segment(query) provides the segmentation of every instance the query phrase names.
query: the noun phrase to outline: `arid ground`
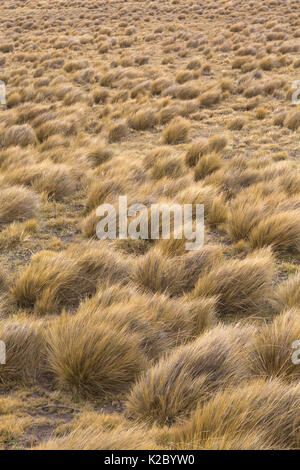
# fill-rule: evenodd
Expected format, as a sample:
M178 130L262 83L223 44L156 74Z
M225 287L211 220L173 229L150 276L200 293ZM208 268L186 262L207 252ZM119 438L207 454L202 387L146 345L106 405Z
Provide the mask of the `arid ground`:
M300 0L5 0L1 2L0 79L6 90L6 104L0 104L0 339L6 350L5 364L0 365L0 449L300 449L300 366L295 349L300 337L300 104L300 15ZM127 195L129 204L204 204L205 242L201 250L186 251L185 239L98 240L96 207L107 202L117 206L119 195Z

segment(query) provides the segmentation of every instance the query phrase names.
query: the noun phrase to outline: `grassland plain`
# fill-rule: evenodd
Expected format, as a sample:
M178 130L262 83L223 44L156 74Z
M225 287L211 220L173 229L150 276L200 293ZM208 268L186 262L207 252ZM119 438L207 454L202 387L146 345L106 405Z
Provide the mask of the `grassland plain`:
M300 448L300 365L292 363L292 344L300 338L300 109L295 82L300 79L300 5L298 0L59 0L5 0L0 6L0 79L6 86L6 103L0 107L0 340L6 344L6 364L0 365L0 449L291 449ZM205 204L205 244L200 251L186 252L184 240L97 240L97 207L103 203L117 204L119 195L127 195L129 203L156 203Z

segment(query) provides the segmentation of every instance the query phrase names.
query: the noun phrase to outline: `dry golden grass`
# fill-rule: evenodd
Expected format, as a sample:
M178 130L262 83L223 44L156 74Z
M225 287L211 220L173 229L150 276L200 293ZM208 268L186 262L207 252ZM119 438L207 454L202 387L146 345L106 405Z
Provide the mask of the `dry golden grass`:
M247 377L247 363L244 355L254 332L252 328L243 328L238 325L233 327L218 326L193 342L174 350L170 355L165 355L158 363L148 370L133 387L128 397L127 406L128 413L136 419L150 423L156 422L162 425L167 424L172 424L176 418L180 418L196 407L198 402L207 400L218 388L222 388L230 383L238 383Z
M154 439L155 434L149 435L145 436L145 430L141 427L133 426L118 414L107 415L90 412L84 412L77 417L71 425L66 425L61 430L57 431L58 437L54 436L33 449L38 450L129 450L157 449Z
M293 131L297 131L300 126L300 110L292 112L287 116L286 121L286 125L288 128L289 129Z
M211 107L216 104L220 101L220 93L221 92L217 91L212 90L214 91L209 91L202 94L200 96L198 100L200 106L203 107Z
M5 250L12 249L16 247L20 244L28 240L33 237L38 231L37 223L35 219L33 219L23 222L14 222L10 224L5 228L2 231L0 235L0 249Z
M32 128L28 125L19 125L21 126L16 125L11 127L7 129L0 130L0 147L6 148L13 145L18 145L22 147L25 147L36 143L36 137L34 132Z
M194 167L198 162L201 157L207 153L209 149L208 145L208 141L204 139L195 142L190 145L187 151L185 157L185 161L188 167Z
M86 397L102 398L111 395L117 394L125 390L145 366L146 361L141 351L139 352L135 334L130 335L124 330L114 331L109 324L97 320L97 318L79 314L72 316L65 314L52 323L47 332L46 337L47 359L46 367L53 375L53 379L63 387Z
M271 246L276 252L283 253L294 253L299 256L300 250L300 214L299 210L286 210L288 211L278 213L265 218L264 220L260 221L258 225L251 230L249 237L250 243L253 248L260 248L266 246Z
M218 153L208 153L199 159L198 163L195 167L194 177L195 181L198 181L204 178L220 168L221 168L222 164L222 161Z
M156 295L142 294L131 288L115 285L108 288L83 302L79 306L78 313L94 316L100 321L111 325L111 328L123 331L128 329L128 333L135 333L137 344L144 353L150 359L159 357L163 351L167 351L178 344L186 343L216 324L216 300L212 298L202 298L192 301L188 298L184 298L180 301L173 300L164 295Z
M299 1L249 0L166 1L66 0L62 2L7 0L1 5L0 84L6 86L6 104L0 104L0 340L6 342L7 362L0 365L0 448L82 449L248 449L299 448L299 365L292 364L293 342L300 340L299 319L300 204L299 149L300 111L296 103L300 36ZM150 222L150 204L204 204L204 246L198 251L186 251L186 238L99 240L96 235L98 205L113 204L119 224L118 197L126 195L130 204L145 204L144 221ZM128 219L139 227L139 215ZM157 429L153 422L167 427Z
M181 143L186 141L188 137L189 131L190 126L187 120L183 118L174 118L166 128L163 133L162 139L164 144L168 144L173 145Z
M261 329L255 340L252 353L252 369L254 374L260 376L268 378L279 378L285 380L299 380L300 368L290 360L294 351L291 345L300 338L300 310L296 308L284 312L275 318L271 324Z
M6 224L17 221L20 221L33 218L37 215L38 205L38 198L36 194L32 191L21 186L9 186L0 190L0 224Z
M214 296L218 296L218 310L221 315L233 314L238 315L244 312L253 313L259 309L262 301L266 301L270 298L271 292L272 279L274 271L274 261L269 251L262 250L261 252L256 252L242 260L231 260L218 264L199 278L194 289L193 296L205 296L209 297Z
M141 450L146 449L153 450L158 448L155 442L145 436L145 431L142 429L130 427L127 425L116 427L112 429L101 431L97 426L92 424L89 427L83 428L79 426L70 433L60 438L55 439L51 439L35 448L34 450L106 450Z
M0 380L1 386L6 385L14 384L14 386L27 382L34 382L39 377L43 363L43 354L44 343L42 333L42 326L40 322L28 320L26 318L20 319L4 319L0 320L0 330L1 340L6 344L6 363L0 366Z
M126 263L116 258L114 263L111 255L107 250L103 250L101 256L98 247L87 245L85 250L82 251L72 247L66 252L57 253L49 251L40 252L33 257L29 266L16 281L11 291L12 296L19 306L33 309L38 315L59 313L64 306L72 307L76 307L81 299L88 295L93 294L103 278L109 278L112 282L126 279Z
M300 306L300 274L295 275L290 277L285 281L280 284L274 294L273 300L274 306L278 312L282 311L282 310Z
M110 126L108 134L108 138L109 142L117 142L121 140L123 138L127 136L128 130L127 126L125 122L116 122L118 123L114 123Z
M13 414L0 417L0 449L4 450L9 443L10 445L20 439L26 432L32 426L33 422L32 418L28 417L22 417L18 418Z
M129 117L128 122L130 127L135 130L142 130L151 129L155 124L155 114L153 110L151 109L147 109L143 110L143 109L136 112L131 116Z
M237 117L228 123L228 126L229 130L233 131L237 130L241 130L244 126L245 125L245 121L241 118Z
M163 433L160 438L164 444L168 443L175 449L245 449L249 448L256 449L282 449L299 448L299 385L288 387L277 381L265 382L261 380L239 387L217 392L215 396L203 406L199 407L187 422ZM253 423L255 423L255 435L251 437L253 430Z

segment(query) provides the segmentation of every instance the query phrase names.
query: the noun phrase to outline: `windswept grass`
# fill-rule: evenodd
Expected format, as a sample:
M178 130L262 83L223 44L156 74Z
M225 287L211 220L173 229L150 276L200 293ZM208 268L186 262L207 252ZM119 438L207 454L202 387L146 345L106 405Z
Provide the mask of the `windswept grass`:
M145 1L137 0L66 0L58 2L9 0L1 3L0 90L0 336L7 350L6 364L0 364L0 449L117 450L165 449L170 450L299 449L299 367L291 359L300 338L299 322L300 290L300 212L299 141L300 119L298 84L300 24L300 1L268 0ZM170 237L162 238L163 217L158 217L158 238L151 237L151 211L162 204L174 207L170 211ZM191 251L189 228L197 230L196 204L204 209L203 247ZM174 205L194 205L190 220L177 227ZM119 196L126 196L132 211L127 220L136 238L127 237ZM99 238L99 222L107 232ZM148 238L140 238L145 225ZM96 210L105 203L107 211Z

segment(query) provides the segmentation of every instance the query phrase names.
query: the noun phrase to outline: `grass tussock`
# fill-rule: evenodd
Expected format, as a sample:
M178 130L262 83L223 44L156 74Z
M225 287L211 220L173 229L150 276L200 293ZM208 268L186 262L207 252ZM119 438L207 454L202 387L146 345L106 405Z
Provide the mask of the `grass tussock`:
M8 280L9 280L8 274L2 264L0 266L0 294L2 294L6 292L9 284Z
M297 131L300 126L300 110L298 110L290 113L286 118L286 127L291 130L293 131Z
M222 161L218 153L208 153L199 159L194 171L194 178L196 182L202 179L211 174L222 167Z
M88 148L87 153L87 159L91 162L93 166L97 167L97 166L101 165L113 157L113 153L111 149L109 147L104 140L101 141L97 140Z
M269 250L261 250L249 256L242 260L228 260L216 266L199 278L193 293L194 297L201 296L218 296L218 310L221 315L250 313L255 312L262 302L270 298L272 278L274 273L274 260Z
M83 297L94 293L99 283L109 279L113 281L121 280L126 278L126 268L124 263L116 257L114 261L109 251L103 250L101 256L99 256L99 249L91 246L82 251L74 248L70 248L65 252L57 253L49 251L40 252L33 257L30 264L17 279L11 291L12 298L16 301L19 306L33 309L39 315L58 313L65 306L71 307L75 308Z
M4 386L29 383L35 382L40 376L42 371L44 344L41 323L36 321L36 322L20 318L22 319L0 319L0 333L1 341L5 342L6 352L6 364L0 364L0 383Z
M46 340L47 356L47 368L53 376L53 380L60 386L82 396L100 399L108 395L112 396L126 390L145 366L146 362L145 358L138 348L134 334L129 335L126 331L113 330L110 325L100 321L95 316L79 315L72 316L65 314L52 323L47 332Z
M121 190L121 186L119 182L114 179L110 180L106 180L105 182L98 181L100 182L95 182L90 186L86 202L86 207L88 211L95 209L101 204L109 202L109 200L117 195Z
M24 222L13 222L1 231L0 236L0 250L7 250L12 249L21 244L31 239L38 232L38 228L37 223L35 219L31 219Z
M218 153L222 151L226 146L228 142L226 137L223 135L214 135L216 136L212 136L209 140L209 148L210 152L214 152Z
M199 159L205 155L209 150L208 142L206 139L202 139L195 142L190 145L186 153L185 158L186 165L189 167L195 167L199 161Z
M128 128L126 123L121 121L115 123L110 126L108 133L108 138L109 142L113 143L118 142L122 139L126 137L128 133Z
M155 114L153 110L151 109L147 109L143 110L140 110L135 113L129 118L128 123L131 128L138 131L140 130L144 130L153 128L155 124Z
M228 129L232 131L237 131L242 130L245 125L245 121L243 118L239 117L236 118L232 120L228 123Z
M0 224L6 224L17 221L22 221L28 219L34 218L37 214L39 204L37 195L32 191L24 187L20 186L9 186L0 190Z
M93 297L82 302L79 307L78 314L85 314L97 318L99 322L110 324L112 329L135 334L137 347L150 359L157 359L162 353L179 344L184 344L216 324L215 298L192 300L183 298L180 302L170 299L167 295L158 294L154 296L140 293L134 289L116 285L97 292Z
M0 129L0 147L7 148L11 146L15 146L26 147L30 145L34 145L38 142L34 131L29 125L16 125L6 129Z
M198 103L200 107L204 107L207 108L211 107L216 104L218 104L221 98L220 92L218 91L212 90L214 91L209 91L201 94L198 99Z
M290 277L285 281L280 284L279 285L276 290L273 297L273 303L275 308L277 312L279 312L285 309L295 308L300 305L300 273Z
M270 381L266 382L259 380L243 386L218 392L210 401L200 407L196 411L186 423L173 427L170 431L166 431L161 437L161 443L170 443L174 449L249 449L282 449L297 448L299 444L299 385L289 387L277 381ZM255 436L251 435L253 431L253 423L255 423Z
M249 236L250 243L253 248L261 248L265 246L271 246L273 250L279 253L294 253L299 256L300 250L300 214L298 210L291 210L289 211L283 212L272 215L260 221L258 225L253 228Z
M252 364L251 366L253 374L266 378L279 378L283 380L294 381L299 380L299 367L292 362L292 356L295 351L292 346L294 342L299 341L300 333L300 312L299 307L285 311L274 319L271 324L268 324L261 329L255 339L253 349L251 353Z
M160 249L155 247L137 261L133 267L132 272L132 278L134 282L142 288L155 292L159 292L163 293L167 291L179 292L182 288L183 272L179 270L175 270L176 261L173 258L163 257Z
M133 281L140 289L154 293L159 292L177 296L193 289L200 275L211 268L214 263L222 259L222 249L218 246L210 246L198 251L183 255L179 252L174 252L174 243L178 241L185 242L185 240L179 240L173 239L173 244L171 239L166 242L162 241L158 245L153 247L144 255L140 257L132 267L131 272L131 277ZM175 244L176 248L179 247Z
M163 133L162 138L164 144L174 145L179 144L185 142L188 138L190 128L190 124L186 119L177 117L179 118L174 118L166 128Z
M79 177L77 169L72 170L69 166L62 164L52 164L49 162L40 164L28 165L24 168L15 168L9 169L3 174L6 181L12 184L22 184L32 188L36 191L45 194L49 199L62 200L75 192L79 187Z
M156 422L161 425L171 424L177 419L187 414L197 406L198 402L207 400L216 390L231 382L240 382L246 375L246 365L240 359L253 334L253 330L238 326L232 327L217 326L188 345L177 348L170 354L165 356L155 365L146 371L133 387L129 395L126 406L129 414L139 421L144 421L148 423Z

